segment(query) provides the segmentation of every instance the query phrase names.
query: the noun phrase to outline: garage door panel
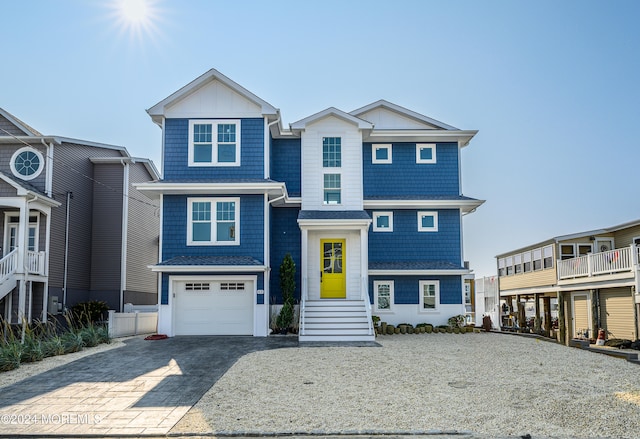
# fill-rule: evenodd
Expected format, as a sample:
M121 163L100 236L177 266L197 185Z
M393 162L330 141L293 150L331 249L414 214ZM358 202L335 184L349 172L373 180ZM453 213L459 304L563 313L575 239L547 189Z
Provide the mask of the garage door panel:
M253 281L232 282L220 281L210 281L199 284L187 281L176 282L174 310L175 316L175 335L253 335Z
M607 338L617 338L635 340L635 324L634 305L631 293L628 289L618 288L604 289L600 291L600 300L602 308L602 324L607 329Z

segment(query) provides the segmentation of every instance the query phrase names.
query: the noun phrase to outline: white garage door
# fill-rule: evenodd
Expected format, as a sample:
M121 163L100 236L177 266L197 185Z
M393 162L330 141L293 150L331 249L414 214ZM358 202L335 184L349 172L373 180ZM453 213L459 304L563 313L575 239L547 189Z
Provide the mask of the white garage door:
M176 335L253 335L253 281L229 279L231 280L215 280L175 281L174 307L175 319L174 327Z

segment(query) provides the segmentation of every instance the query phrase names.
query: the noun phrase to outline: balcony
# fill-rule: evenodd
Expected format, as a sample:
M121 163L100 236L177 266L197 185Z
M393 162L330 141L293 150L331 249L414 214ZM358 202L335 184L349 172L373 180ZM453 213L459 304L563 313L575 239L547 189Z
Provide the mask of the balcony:
M559 260L557 264L557 274L559 283L573 279L586 281L591 280L600 280L597 278L614 277L628 277L633 278L636 276L639 269L638 261L640 260L640 247L633 244L628 247L596 253L591 253L580 257L563 260ZM584 278L596 278L594 279L582 279Z

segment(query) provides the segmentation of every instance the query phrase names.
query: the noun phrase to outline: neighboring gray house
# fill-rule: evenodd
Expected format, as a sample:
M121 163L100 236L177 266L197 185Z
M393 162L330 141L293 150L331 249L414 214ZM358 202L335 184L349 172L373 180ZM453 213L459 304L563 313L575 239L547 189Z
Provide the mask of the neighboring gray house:
M151 160L131 157L124 147L53 136L44 136L7 112L0 108L0 282L0 316L13 323L23 320L46 320L47 316L81 301L105 300L111 309L121 311L124 303L157 304L157 276L146 268L157 261L159 220L158 205L137 191L134 184L158 179L159 175Z

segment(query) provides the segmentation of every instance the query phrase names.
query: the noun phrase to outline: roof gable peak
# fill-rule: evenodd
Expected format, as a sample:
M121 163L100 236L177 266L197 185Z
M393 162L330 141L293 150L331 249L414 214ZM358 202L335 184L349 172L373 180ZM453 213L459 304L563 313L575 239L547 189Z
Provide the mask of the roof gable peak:
M327 117L333 116L347 122L356 125L360 129L373 129L373 124L365 120L345 112L334 107L330 107L326 109L300 120L290 124L290 128L293 130L302 130L306 128L306 126L317 121Z
M352 111L348 114L358 117L367 117L366 115L377 110L382 109L412 120L421 124L426 124L432 127L431 129L454 130L459 132L459 129L429 117L382 99Z

